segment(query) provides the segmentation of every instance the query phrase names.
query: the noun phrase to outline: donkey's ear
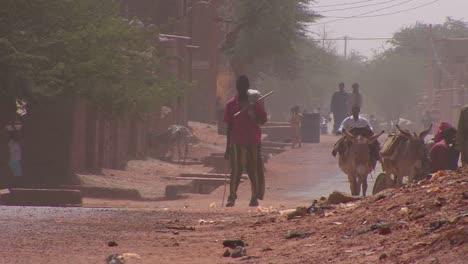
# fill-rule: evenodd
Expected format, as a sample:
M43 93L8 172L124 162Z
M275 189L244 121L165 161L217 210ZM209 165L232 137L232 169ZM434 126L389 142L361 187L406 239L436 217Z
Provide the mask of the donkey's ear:
M397 123L397 125L395 125L400 134L409 139L413 138L412 137L411 133L408 130L401 128L400 127Z
M378 137L379 137L386 132L382 130L379 134L376 134L370 137L369 139L370 143L372 143L378 139Z
M419 138L422 140L426 139L425 138L430 132L432 128L432 123L427 129L421 132L420 131Z

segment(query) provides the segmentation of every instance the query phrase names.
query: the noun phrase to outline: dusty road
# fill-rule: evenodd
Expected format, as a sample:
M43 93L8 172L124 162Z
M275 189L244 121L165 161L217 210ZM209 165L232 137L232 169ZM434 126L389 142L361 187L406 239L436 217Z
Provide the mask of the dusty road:
M337 159L331 155L331 149L337 138L333 136L323 136L320 144L306 144L300 149L288 149L287 151L273 157L267 165L266 180L266 192L264 201L260 201L260 205L264 207L295 207L298 205L309 205L313 200L329 194L334 190L346 192L349 192L349 185L347 181L347 177L338 169ZM91 206L104 207L133 207L156 208L182 209L187 207L195 209L206 209L211 204L215 203L218 208L220 207L224 189L220 187L209 195L199 195L191 194L185 199L173 201L147 202L121 201L113 201L110 204L108 201L88 199L87 204ZM250 186L247 180L240 185L238 194L239 198L234 209L249 210L248 204L250 197ZM368 179L369 187L368 194L372 191L373 179L371 175ZM152 185L157 188L152 182L146 182L145 189ZM189 170L186 168L180 168L180 170ZM178 168L171 168L172 171ZM108 178L112 181L112 176Z
M376 204L371 198L351 211L347 208L339 208L326 214L288 221L276 213L267 213L248 207L250 187L248 181L241 184L238 201L235 208L220 208L223 188L219 188L210 195L191 195L186 199L171 201L114 201L94 199L85 199L85 208L0 207L0 224L2 228L0 239L0 263L104 263L107 256L114 253L136 253L141 259L129 259L126 263L325 263L379 263L379 250L389 254L389 263L414 263L411 259L420 254L400 256L398 252L403 252L421 239L424 243L430 238L421 238L420 232L428 227L428 219L437 220L439 216L428 216L422 220L399 220L398 210L406 204L412 210L410 204L422 200L418 197L402 201L385 199ZM275 157L268 163L266 196L261 206L275 211L310 205L312 200L336 190L348 192L348 184L330 153L335 137L323 137L320 145L306 145L301 149L289 150ZM467 232L465 220L458 230L451 233L449 243L436 254L439 259L447 258L456 263L464 263L448 253L451 246L456 248L452 255L466 252L465 240ZM374 233L365 234L361 237L342 239L343 234L372 224L391 220L395 222L394 239L388 239ZM240 260L220 257L225 250L221 244L224 239L241 239L248 241L248 257ZM449 219L455 217L454 208L467 209L466 200L451 203L451 207L443 207L439 214ZM308 239L284 240L285 233L296 229L308 232ZM432 194L424 192L426 199L433 200ZM454 197L462 196L452 190L448 193ZM119 245L109 248L108 243L114 241ZM369 210L384 210L377 214ZM456 200L447 196L444 201ZM402 247L398 241L405 241ZM350 220L349 213L355 214ZM370 190L373 183L370 178ZM395 197L402 194L390 194ZM432 263L450 263L442 261ZM150 186L153 182L145 182Z

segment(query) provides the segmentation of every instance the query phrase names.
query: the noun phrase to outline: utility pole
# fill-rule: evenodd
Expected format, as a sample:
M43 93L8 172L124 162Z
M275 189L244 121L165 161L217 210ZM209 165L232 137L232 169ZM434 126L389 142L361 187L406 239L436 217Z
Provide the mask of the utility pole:
M344 36L344 58L346 61L347 57L347 48L348 40L348 36Z

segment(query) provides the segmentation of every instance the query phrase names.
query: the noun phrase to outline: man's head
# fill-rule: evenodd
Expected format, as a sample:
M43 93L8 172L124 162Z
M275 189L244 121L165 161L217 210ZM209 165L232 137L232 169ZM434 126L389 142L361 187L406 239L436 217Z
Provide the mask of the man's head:
M351 111L352 115L355 119L358 119L360 112L360 107L356 106L354 106Z
M340 91L344 91L345 88L345 84L342 82L340 82L339 85L339 89Z
M353 83L352 87L353 93L358 93L359 91L359 84L357 83Z
M457 134L457 130L453 127L448 127L450 128L446 128L442 133L442 137L446 142L447 144L451 144L455 142L456 134Z
M249 90L250 86L249 80L247 76L243 75L241 75L237 80L236 84L236 88L238 92L239 97L247 98L247 91Z

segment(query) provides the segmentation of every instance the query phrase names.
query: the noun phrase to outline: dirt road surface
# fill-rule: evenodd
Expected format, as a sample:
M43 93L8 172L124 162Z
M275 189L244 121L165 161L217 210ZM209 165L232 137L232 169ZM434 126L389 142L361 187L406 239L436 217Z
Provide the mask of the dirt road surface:
M221 208L223 188L219 188L209 195L189 195L184 199L169 201L157 199L146 201L124 201L93 199L85 199L83 208L13 207L0 207L0 221L2 228L0 239L0 263L106 263L107 255L117 253L136 253L131 257L126 259L126 263L380 263L466 263L460 256L467 255L466 238L466 217L462 216L456 223L444 225L434 233L423 235L433 221L441 219L452 219L468 209L463 190L466 186L466 177L458 175L454 179L458 181L455 187L438 187L443 205L429 211L421 209L421 201L434 201L433 194L423 191L418 194L417 189L389 192L379 199L371 197L361 202L333 207L329 210L288 220L280 215L279 211L311 204L311 200L327 195L334 190L349 192L345 176L339 170L335 159L329 154L336 137L322 137L322 144L306 145L301 149L290 150L274 157L267 165L267 193L261 209L248 207L250 188L248 181L241 184L236 208ZM156 198L162 195L164 181L155 176L157 168L169 174L184 171L201 171L203 167L172 165L171 170L161 169L161 164L155 161L130 163L131 172L107 171L104 177L115 186L125 185L140 189L146 196ZM222 257L224 250L222 243L224 239L243 239L248 243L246 256L237 259ZM389 224L390 235L379 234L378 228L358 235L352 232L377 223ZM400 215L399 210L403 207L408 207L410 212L420 212L419 218L409 219ZM294 231L303 232L299 238L286 239L285 235ZM108 242L115 242L118 246L110 247ZM427 183L431 189L437 183ZM89 176L88 181L99 179Z

